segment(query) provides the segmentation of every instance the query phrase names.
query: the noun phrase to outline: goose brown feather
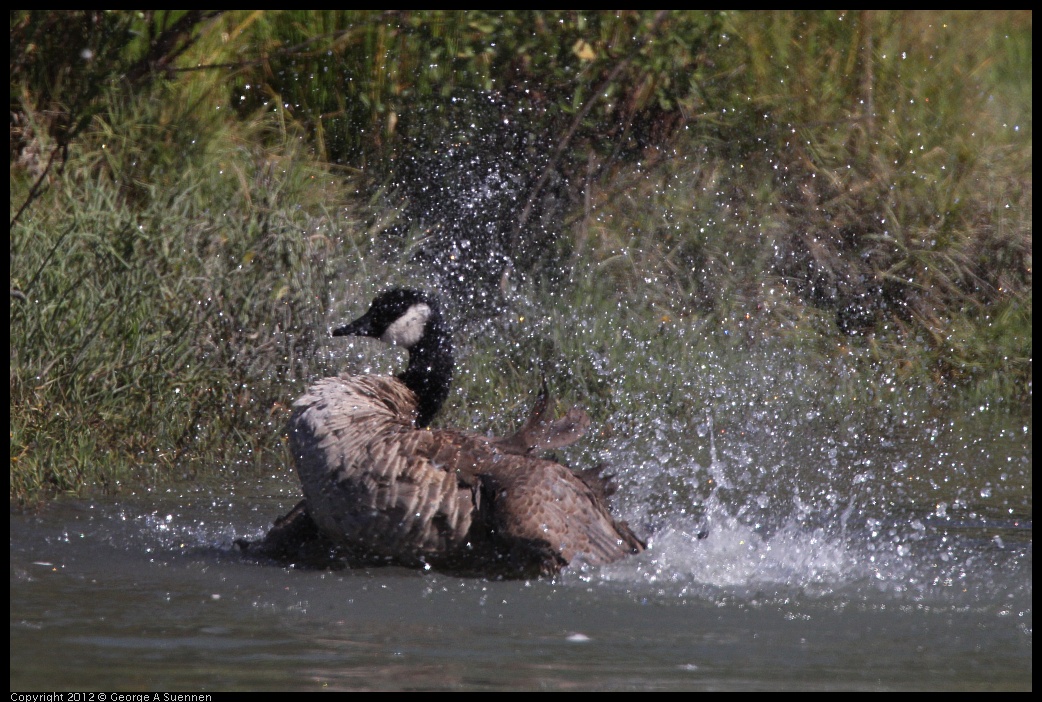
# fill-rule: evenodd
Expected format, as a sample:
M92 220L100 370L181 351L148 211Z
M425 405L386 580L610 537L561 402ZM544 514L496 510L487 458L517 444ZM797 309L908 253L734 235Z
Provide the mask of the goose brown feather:
M395 378L368 376L323 378L295 403L290 426L290 442L310 514L320 532L353 560L416 567L426 565L456 571L478 570L499 573L548 573L580 557L592 565L610 563L644 547L626 527L612 520L601 493L559 463L520 453L521 444L458 431L418 429L413 426L417 402L413 393Z

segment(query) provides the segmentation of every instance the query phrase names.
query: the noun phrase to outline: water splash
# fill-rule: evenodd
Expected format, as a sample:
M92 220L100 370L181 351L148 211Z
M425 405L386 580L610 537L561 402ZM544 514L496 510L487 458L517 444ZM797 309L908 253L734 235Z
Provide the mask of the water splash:
M726 425L709 417L694 430L671 421L659 421L638 440L628 439L607 452L622 485L617 498L621 513L648 538L649 550L639 558L603 568L603 581L630 587L647 586L660 596L753 599L788 597L885 597L908 602L952 602L964 606L999 596L1030 601L1030 581L1010 586L1009 574L1031 567L1031 504L1022 487L1030 484L1030 443L1021 441L1031 430L1006 414L984 417L975 422L920 416L895 424L867 411L838 423L808 411L797 425L779 431L776 414L750 416Z

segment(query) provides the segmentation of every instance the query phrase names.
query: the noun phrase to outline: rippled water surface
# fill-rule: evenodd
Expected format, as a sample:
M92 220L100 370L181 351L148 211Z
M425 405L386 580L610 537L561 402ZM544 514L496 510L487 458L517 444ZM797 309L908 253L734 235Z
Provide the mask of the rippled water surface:
M297 499L295 479L284 471L260 483L90 501L61 500L31 514L11 510L11 690L228 690L232 689L463 690L1024 689L1032 688L1031 418L985 413L971 419L818 426L809 417L795 433L706 425L684 446L668 427L611 451L618 482L617 509L651 541L648 553L607 567L567 571L553 580L494 582L393 569L323 572L285 569L240 561L233 539L258 535Z

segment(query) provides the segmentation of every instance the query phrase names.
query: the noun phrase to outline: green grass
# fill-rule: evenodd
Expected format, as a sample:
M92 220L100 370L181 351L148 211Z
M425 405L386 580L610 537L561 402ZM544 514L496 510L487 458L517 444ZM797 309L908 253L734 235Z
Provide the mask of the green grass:
M327 327L362 312L375 292L393 283L438 287L449 255L488 224L515 262L482 281L494 302L478 307L468 281L447 290L459 346L459 380L439 423L505 433L521 422L544 375L562 410L575 403L588 408L598 430L582 448L592 461L602 448L663 426L739 425L750 412L770 412L774 423L807 411L842 417L866 407L899 413L911 407L1006 407L1020 412L1031 400L1031 13L718 13L697 17L564 13L559 36L546 15L407 14L396 24L383 14L229 13L199 27L181 65L226 67L185 71L128 88L107 81L77 98L78 128L56 134L61 108L27 71L11 72L20 107L11 160L11 499L30 503L57 493L112 492L179 481L220 480L286 459L282 432L288 405L311 379L343 369L391 369L401 355L324 338ZM555 199L516 231L525 197L486 220L462 219L460 165L446 164L438 138L396 142L391 111L428 114L437 96L466 96L506 68L554 88L539 96L542 113L526 126L567 147L555 162L544 153L526 187L545 171L557 185L537 194ZM290 73L264 74L310 36L360 76L353 93L310 73L301 104L286 101ZM394 183L393 161L410 155L446 169L429 201ZM426 54L450 57L422 77L386 67L389 55L423 66ZM663 43L633 48L627 33L655 29ZM386 165L349 156L381 153L372 137L394 147ZM250 109L239 93L247 82L266 96ZM553 56L537 53L563 36L569 49ZM365 47L392 39L394 50L376 57ZM328 100L344 102L342 116L317 109ZM484 156L495 140L458 152ZM311 43L299 61L324 61ZM344 156L329 163L335 132ZM531 241L524 233L556 211ZM519 66L508 58L539 55Z
M342 185L298 150L287 134L278 150L254 146L245 125L224 129L193 145L189 133L199 136L185 115L150 112L147 102L109 122L97 117L84 141L93 147L72 155L63 174L11 232L11 285L24 296L11 301L11 494L25 500L46 492L78 491L95 486L113 490L130 480L145 482L197 474L201 456L210 470L264 459L278 448L287 389L311 376L313 339L323 332L326 300L334 280L360 269L353 248L361 235L343 198ZM154 124L175 123L162 133L184 143L157 147ZM12 209L22 193L12 188Z

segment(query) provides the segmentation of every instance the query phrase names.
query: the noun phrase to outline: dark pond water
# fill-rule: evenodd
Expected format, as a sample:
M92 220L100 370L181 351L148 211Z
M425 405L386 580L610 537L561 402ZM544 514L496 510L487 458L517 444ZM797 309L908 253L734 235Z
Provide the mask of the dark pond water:
M812 417L796 433L701 426L701 437L685 446L668 426L611 452L621 486L616 507L651 540L647 554L605 568L567 571L553 580L495 582L392 569L322 572L285 569L241 561L232 544L236 537L258 535L297 499L296 480L285 470L251 484L91 501L60 500L32 513L11 512L11 690L122 691L319 690L913 690L1023 690L1032 688L1031 417L985 412L960 420L938 417L912 423L816 426Z

